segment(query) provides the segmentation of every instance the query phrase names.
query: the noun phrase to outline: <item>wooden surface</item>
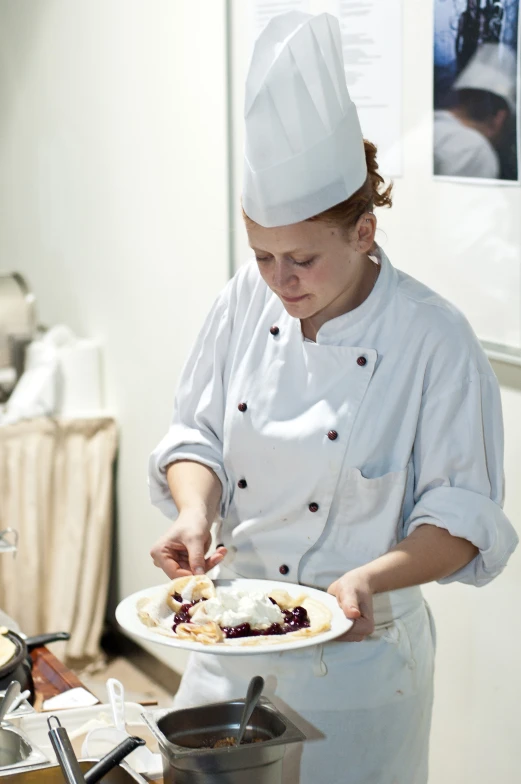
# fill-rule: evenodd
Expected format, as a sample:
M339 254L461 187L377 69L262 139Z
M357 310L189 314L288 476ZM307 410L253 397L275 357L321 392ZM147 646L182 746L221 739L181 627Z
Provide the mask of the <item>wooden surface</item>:
M49 698L73 688L78 687L86 688L76 675L54 656L48 648L43 646L34 649L31 653L33 664L32 674L35 688L35 697L34 706L35 710L41 710L43 701Z

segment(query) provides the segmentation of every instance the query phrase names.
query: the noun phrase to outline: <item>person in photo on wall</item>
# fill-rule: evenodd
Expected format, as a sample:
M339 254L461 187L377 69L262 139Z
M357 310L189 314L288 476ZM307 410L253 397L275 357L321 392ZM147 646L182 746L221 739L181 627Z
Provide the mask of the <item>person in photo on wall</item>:
M513 125L515 126L517 78L516 74L517 58L512 48L505 44L486 43L480 46L466 67L453 84L451 99L447 108L436 110L434 116L434 174L438 175L498 179L502 170L501 162L502 156L506 155Z
M483 32L481 42L486 43L500 43L504 13L503 5L501 0L488 0L483 10Z
M467 8L459 15L457 31L455 42L457 75L466 67L476 50L479 42L481 23L481 10L479 4L479 0L467 0Z
M308 742L285 750L284 784L427 784L435 647L434 622L419 585L432 581L484 586L501 573L519 540L503 511L503 435L499 382L466 318L442 297L394 267L376 240L376 208L391 206L392 192L379 173L375 146L363 138L358 115L346 85L339 21L329 14L312 15L295 11L272 18L256 41L246 82L244 175L242 201L246 231L255 258L242 266L220 293L203 326L180 378L171 427L151 456L149 474L151 501L174 522L150 551L154 562L170 578L211 571L212 578L248 578L299 584L328 591L354 625L342 639L302 649L238 656L192 653L173 703L176 710L245 696L251 676L263 674L266 696L305 732ZM208 552L211 526L216 522L217 548Z

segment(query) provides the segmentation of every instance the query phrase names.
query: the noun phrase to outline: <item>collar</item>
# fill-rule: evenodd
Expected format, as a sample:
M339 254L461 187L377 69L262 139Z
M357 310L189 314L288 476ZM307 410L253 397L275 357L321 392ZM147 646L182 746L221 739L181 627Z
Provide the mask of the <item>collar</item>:
M380 266L380 274L370 294L358 307L324 323L317 334L316 345L336 345L339 341L348 338L351 332L355 330L358 332L361 324L371 321L384 310L389 302L396 288L398 280L397 272L380 246L376 245L376 250L374 254ZM298 323L298 319L293 319Z

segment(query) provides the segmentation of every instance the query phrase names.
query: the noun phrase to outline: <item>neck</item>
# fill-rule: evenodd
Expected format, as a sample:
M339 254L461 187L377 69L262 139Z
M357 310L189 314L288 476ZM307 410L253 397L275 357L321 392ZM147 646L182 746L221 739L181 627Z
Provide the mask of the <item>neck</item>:
M492 134L488 123L472 119L462 110L456 107L456 108L451 109L452 114L465 126L470 127L478 131L491 142Z
M363 256L357 274L348 288L344 289L338 297L325 308L308 318L301 320L301 327L303 335L314 342L320 329L326 322L358 308L367 298L374 287L380 271L380 265L375 263L367 256Z

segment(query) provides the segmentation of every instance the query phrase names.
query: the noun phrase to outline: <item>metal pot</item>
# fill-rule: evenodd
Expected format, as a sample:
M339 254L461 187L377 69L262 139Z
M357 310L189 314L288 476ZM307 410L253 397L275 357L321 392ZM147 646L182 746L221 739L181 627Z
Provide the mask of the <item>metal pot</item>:
M17 680L20 684L22 691L29 689L31 694L29 701L32 703L34 699L34 686L32 676L32 660L30 656L30 651L37 647L53 642L70 639L70 634L66 632L59 632L43 634L25 638L18 634L12 631L8 631L5 636L12 641L16 647L16 651L10 660L0 668L0 690L5 690L13 680Z
M267 700L263 698L253 712L245 734L245 745L211 748L217 740L228 737L237 737L244 701L238 700L202 706L196 708L167 712L163 711L145 712L143 717L158 741L163 760L164 784L243 784L282 784L282 764L287 744L305 741L305 735ZM248 742L260 738L258 743Z

